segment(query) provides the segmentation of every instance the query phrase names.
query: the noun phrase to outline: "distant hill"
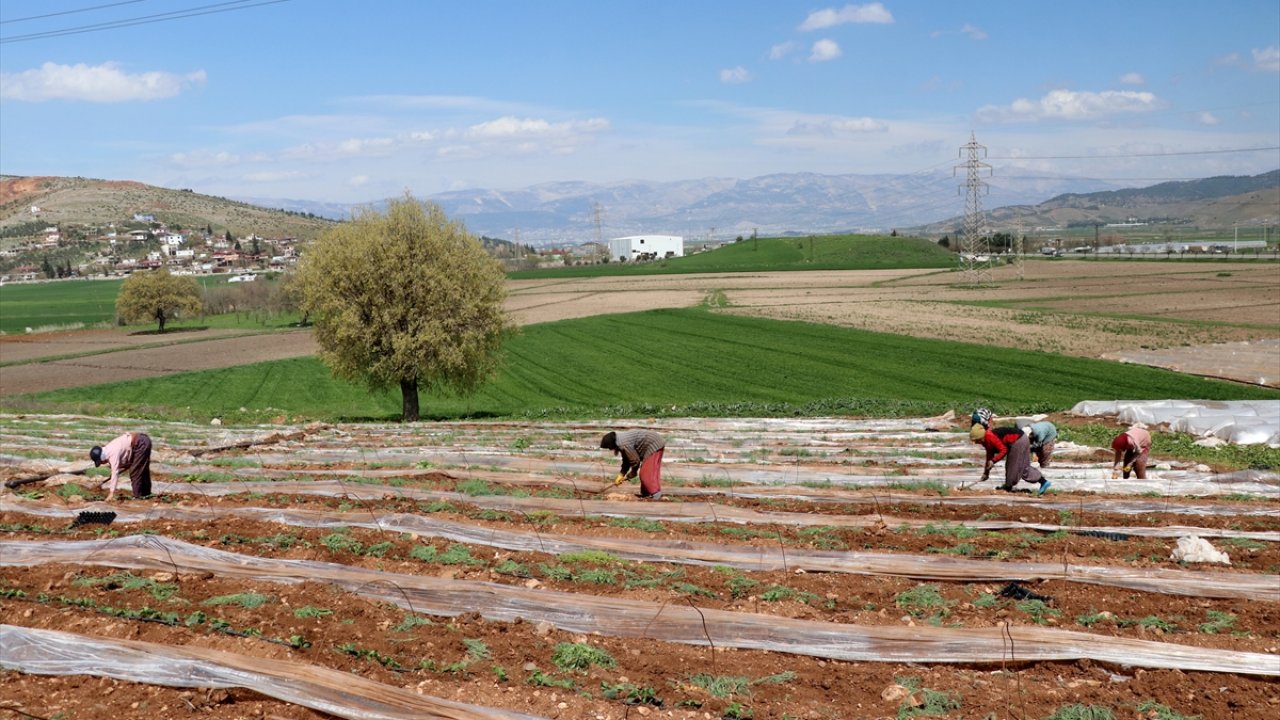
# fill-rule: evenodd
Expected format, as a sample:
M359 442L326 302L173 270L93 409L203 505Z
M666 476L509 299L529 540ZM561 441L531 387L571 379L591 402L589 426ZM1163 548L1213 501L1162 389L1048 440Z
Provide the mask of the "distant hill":
M106 229L107 225L133 222L135 215L154 217L155 221L186 229L212 227L217 235L229 231L236 236L255 234L268 238L289 237L312 239L334 224L332 220L283 209L269 209L238 201L195 193L190 190L161 188L137 182L67 177L26 177L4 176L0 178L0 231L15 231L23 226L72 224Z
M1176 224L1204 228L1229 228L1235 223L1252 227L1280 222L1280 169L1255 176L1220 176L1188 181L1167 182L1147 187L1087 193L1070 193L1059 195L1036 205L1015 205L995 208L985 213L989 226L997 231L1015 226L1067 228L1134 221ZM964 217L956 216L943 221L908 230L914 233L929 235L961 232Z

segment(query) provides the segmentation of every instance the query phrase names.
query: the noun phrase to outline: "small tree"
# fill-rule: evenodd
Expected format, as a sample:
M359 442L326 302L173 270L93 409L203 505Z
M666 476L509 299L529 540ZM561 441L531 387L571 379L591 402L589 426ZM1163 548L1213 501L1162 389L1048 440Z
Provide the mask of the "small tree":
M132 273L122 284L116 300L116 314L127 322L142 322L153 320L158 322L159 332L164 333L167 320L186 314L195 316L202 310L201 291L200 286L194 278L172 276L167 269L161 268L156 270Z
M321 357L337 377L361 381L376 391L399 385L402 395L402 418L408 423L419 419L419 389L444 390L467 396L497 371L503 342L512 330L504 310L505 276L499 263L488 255L479 240L457 222L449 220L440 206L419 202L408 194L388 205L385 214L369 210L327 232L310 247L300 262L301 309L312 319Z

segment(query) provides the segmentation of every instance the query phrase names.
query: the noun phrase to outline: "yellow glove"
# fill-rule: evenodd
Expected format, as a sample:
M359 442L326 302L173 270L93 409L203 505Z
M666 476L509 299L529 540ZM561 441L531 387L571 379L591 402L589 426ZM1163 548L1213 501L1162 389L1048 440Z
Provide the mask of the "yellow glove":
M1114 468L1111 474L1111 478L1112 480L1119 479L1121 474L1119 470L1114 470Z
M614 486L621 485L625 480L625 474L619 473L616 477L613 483Z
M1132 465L1127 465L1123 467L1123 472L1128 473L1132 472Z

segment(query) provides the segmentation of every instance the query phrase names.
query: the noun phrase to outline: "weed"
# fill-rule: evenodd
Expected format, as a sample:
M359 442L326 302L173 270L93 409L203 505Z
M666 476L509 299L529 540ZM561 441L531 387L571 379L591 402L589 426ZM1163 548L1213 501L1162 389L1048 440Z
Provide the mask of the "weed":
M580 551L562 554L559 559L566 564L610 565L623 563L622 559L608 552L591 550Z
M493 567L493 572L497 574L506 575L515 577L528 578L532 576L530 571L527 566L516 562L510 559L505 559Z
M644 518L610 518L609 525L616 527L636 529L647 532L665 532L666 528L662 523Z
M455 488L455 491L462 494L472 496L491 495L496 494L495 490L487 481L480 479L470 479L458 483Z
M716 593L712 591L690 583L684 582L678 582L671 586L672 590L680 594L713 598L716 597Z
M475 660L484 660L491 658L491 650L482 640L476 639L464 639L463 643L466 648L467 656Z
M1163 619L1157 616L1152 615L1136 620L1120 620L1118 623L1120 627L1138 626L1150 629L1157 629L1166 632L1174 632L1178 626L1174 623Z
M446 501L436 501L426 504L419 504L416 509L420 512L429 514L439 512L456 512L457 508L452 504Z
M972 604L976 607L986 609L994 607L998 605L1000 601L998 597L991 593L982 593L979 597L974 600Z
M953 537L957 539L967 539L972 538L978 535L978 531L962 524L958 525L952 525L945 522L939 525L929 523L920 528L917 532L921 535L945 535Z
M441 553L438 557L438 562L447 565L466 565L471 566L484 565L485 561L473 557L470 550L466 545L458 544L450 544L444 553Z
M159 582L149 578L140 577L126 571L114 573L103 578L85 577L76 578L72 584L79 587L94 587L103 586L109 590L120 589L127 590L145 590L158 600L168 600L178 593L179 587L176 583L167 583Z
M333 614L332 610L325 608L307 605L294 610L293 613L296 618L303 619L318 618L328 616Z
M930 612L938 612L944 616L948 613L947 609L952 603L941 596L938 586L933 584L925 584L899 594L895 598L895 603L906 610L914 616L920 617Z
M1202 633L1211 634L1217 634L1230 630L1233 626L1236 620L1236 616L1232 614L1220 611L1212 610L1206 610L1208 621L1199 625L1198 628Z
M435 562L437 558L437 551L435 547L431 545L423 545L419 544L414 546L409 553L409 557L425 562Z
M1076 617L1076 623L1085 627L1090 627L1099 622L1112 616L1099 612L1090 611L1092 612L1078 616Z
M566 581L573 579L573 574L571 570L562 566L556 565L549 565L545 563L539 563L538 568L542 575L548 579Z
M1244 549L1253 550L1265 549L1266 544L1247 538L1224 538L1221 543Z
M272 600L271 596L255 592L246 592L219 596L207 599L201 604L209 606L237 605L243 608L252 609L260 607L266 604Z
M627 682L611 685L601 682L602 695L608 699L621 700L628 705L647 705L660 708L664 702L657 696L654 687L640 686Z
M58 488L56 494L65 499L75 496L83 497L87 497L91 494L82 487L74 483L66 483Z
M1074 704L1059 708L1044 720L1115 720L1111 710L1102 706Z
M558 687L568 689L574 687L574 681L568 678L562 679L558 679L543 673L535 669L527 681L531 685L547 687Z
M390 632L397 633L401 633L408 632L417 627L426 625L427 626L436 624L429 619L416 615L409 614L404 617L400 623L390 629Z
M611 668L616 666L616 660L605 651L583 643L568 643L562 642L555 646L552 656L552 661L560 671L584 671L593 666L605 668Z
M724 699L734 695L748 695L750 690L750 681L748 677L730 676L714 676L704 673L699 673L689 677L689 684L704 689L714 697Z
M323 536L320 540L321 544L331 552L335 553L343 551L347 551L358 555L363 553L364 548L363 544L359 541L346 535L346 530L345 529Z
M1016 603L1017 609L1028 614L1035 623L1041 625L1047 624L1047 617L1053 617L1060 616L1061 612L1048 606L1042 600L1029 600Z
M1151 700L1147 700L1140 703L1136 708L1142 717L1152 720L1200 720L1201 716L1197 715L1193 716L1184 715L1160 703Z
M728 585L731 596L735 598L740 598L749 594L755 587L759 585L759 582L746 576L738 575L729 580Z
M591 584L611 586L617 584L618 580L615 572L608 570L596 568L591 568L583 570L579 573L574 574L573 579L577 581Z
M722 720L747 720L754 717L753 713L748 707L744 706L737 702L733 702L728 705L722 715Z

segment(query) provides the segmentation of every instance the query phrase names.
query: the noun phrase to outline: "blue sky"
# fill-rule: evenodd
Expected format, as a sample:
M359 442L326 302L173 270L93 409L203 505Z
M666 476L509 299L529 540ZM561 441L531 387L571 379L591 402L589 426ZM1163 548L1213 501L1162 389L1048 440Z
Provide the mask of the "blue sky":
M1111 179L1131 186L1223 174L1254 174L1280 168L1280 6L1275 0L1105 0L924 0L824 5L786 0L523 0L284 0L6 0L0 7L0 173L125 179L225 196L363 202L410 192L420 196L466 188L514 189L549 181L683 180L713 176L745 178L780 172L855 174L950 172L971 132L987 148L994 173L1008 177L1078 176Z

